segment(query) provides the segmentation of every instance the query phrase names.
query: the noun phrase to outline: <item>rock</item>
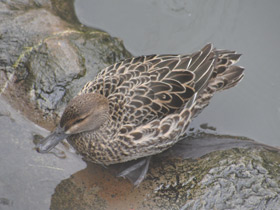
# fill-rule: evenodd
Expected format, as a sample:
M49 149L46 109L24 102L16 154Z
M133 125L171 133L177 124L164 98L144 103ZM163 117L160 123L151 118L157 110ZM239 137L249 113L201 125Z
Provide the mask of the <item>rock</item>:
M77 209L153 209L157 210L170 209L267 209L280 209L280 180L279 175L280 155L279 151L275 152L260 148L256 149L246 148L214 152L195 160L191 159L186 160L168 157L163 158L161 155L155 156L152 160L149 172L146 178L138 188L133 187L128 181L120 178L115 178L111 171L96 165L88 164L87 168L74 174L69 178L62 181L56 188L51 200L51 208L56 210L72 208Z
M7 1L1 3L2 13L0 27L0 61L1 77L0 84L1 92L9 101L12 105L21 111L27 117L39 125L51 129L58 121L60 115L68 101L81 89L86 82L93 79L97 72L107 66L131 55L124 47L122 41L109 35L105 32L85 27L77 23L77 19L73 18L74 24L70 23L70 17L76 17L74 11L70 10L66 13L71 15L66 16L63 20L55 14L64 9L59 6L72 5L67 7L69 9L74 9L72 4L62 1L54 1L51 5L49 1L39 1L28 3L24 1L16 3ZM55 11L49 11L52 4L54 4Z

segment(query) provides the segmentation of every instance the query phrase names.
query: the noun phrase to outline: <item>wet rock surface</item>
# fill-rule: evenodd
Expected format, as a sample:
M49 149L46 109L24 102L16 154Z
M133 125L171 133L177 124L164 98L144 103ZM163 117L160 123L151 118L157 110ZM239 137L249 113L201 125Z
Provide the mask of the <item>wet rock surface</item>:
M280 206L279 194L280 190L279 169L280 152L273 152L263 149L233 149L231 150L215 152L195 160L184 160L176 158L157 156L153 158L148 175L144 181L138 188L133 187L129 182L120 178L115 178L111 171L89 163L87 168L74 174L68 179L62 181L56 188L51 200L51 209L63 209L66 207L75 207L75 209L278 209Z
M45 155L35 153L33 140L36 136L47 135L47 132L30 121L46 128L52 128L57 121L66 103L78 92L85 82L91 80L101 68L131 55L125 49L121 41L101 31L88 28L79 24L73 11L73 2L40 0L28 1L20 0L18 1L0 1L0 126L1 139L0 160L0 176L0 209L164 209L280 209L280 155L278 149L254 143L241 137L207 135L199 136L198 140L212 140L212 144L207 144L207 151L203 147L206 142L186 140L165 153L153 157L147 177L138 188L133 187L129 181L115 177L116 168L112 167L106 168L88 163L86 168L82 159L61 145L57 147L64 153L60 158L51 154ZM7 101L15 108L10 107ZM185 145L188 150L182 149Z
M70 24L68 16L64 18L66 21L57 16L57 11L63 10L62 6L71 4L64 1L53 1L53 3L47 1L27 3L19 1L16 5L14 2L1 2L1 8L3 8L1 13L0 34L0 46L1 52L0 56L1 64L0 62L1 75L0 86L2 95L6 96L12 105L23 112L28 118L40 125L45 127L50 128L57 122L60 114L67 103L83 86L88 81L94 78L97 72L109 65L130 56L129 52L125 50L121 40L112 37L107 33L78 25L76 19L74 19L75 24ZM74 11L68 10L68 13L74 15ZM54 6L55 11L50 10L50 6Z

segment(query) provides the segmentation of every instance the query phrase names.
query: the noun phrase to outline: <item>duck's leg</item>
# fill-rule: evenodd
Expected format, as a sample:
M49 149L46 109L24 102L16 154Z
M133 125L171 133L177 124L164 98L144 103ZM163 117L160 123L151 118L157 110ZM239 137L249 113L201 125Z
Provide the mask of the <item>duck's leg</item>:
M150 159L151 161L151 156L147 157L146 157L141 160L138 161L132 165L125 169L120 172L117 176L129 179L135 186L139 186L139 185L144 179L147 173L149 167Z

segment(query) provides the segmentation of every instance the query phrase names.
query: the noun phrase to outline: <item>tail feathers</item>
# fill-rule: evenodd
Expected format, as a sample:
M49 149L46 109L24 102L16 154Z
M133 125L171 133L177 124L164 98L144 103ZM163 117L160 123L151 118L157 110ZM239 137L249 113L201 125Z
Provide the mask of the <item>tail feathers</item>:
M215 73L217 74L221 74L226 71L229 67L233 65L237 62L239 61L241 54L237 54L235 51L221 50L214 50L214 53L215 51L217 57L215 65Z
M215 77L210 79L208 86L213 92L216 92L221 90L225 90L235 86L243 77L245 75L243 74L244 68L239 66L230 66L221 74L217 74Z
M201 110L207 106L214 93L220 91L228 89L235 86L243 77L245 75L243 74L244 68L239 66L234 65L240 58L241 54L237 54L233 51L221 50L213 50L216 54L216 59L214 63L214 69L210 79L209 80L207 86L203 89L195 96L197 98L193 101L197 101L192 105L192 117L194 117L201 112Z

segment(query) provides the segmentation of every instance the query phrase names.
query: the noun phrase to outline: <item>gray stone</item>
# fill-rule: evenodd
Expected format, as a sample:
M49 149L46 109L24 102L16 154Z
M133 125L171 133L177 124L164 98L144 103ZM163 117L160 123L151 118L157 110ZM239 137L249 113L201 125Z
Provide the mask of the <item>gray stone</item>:
M55 13L62 10L59 5L69 5L71 4L63 1L54 1L51 3L48 1L40 1L4 2L0 2L2 10L1 12L0 33L0 68L1 72L0 89L1 93L8 99L13 106L22 111L25 116L40 125L48 128L53 127L66 104L83 86L87 81L92 80L98 71L107 66L131 55L125 49L121 40L112 37L105 32L85 27L80 24L78 26L76 18L73 20L75 24L70 24L67 18L62 19ZM74 10L66 12L69 14L75 15ZM52 3L55 11L50 10Z

